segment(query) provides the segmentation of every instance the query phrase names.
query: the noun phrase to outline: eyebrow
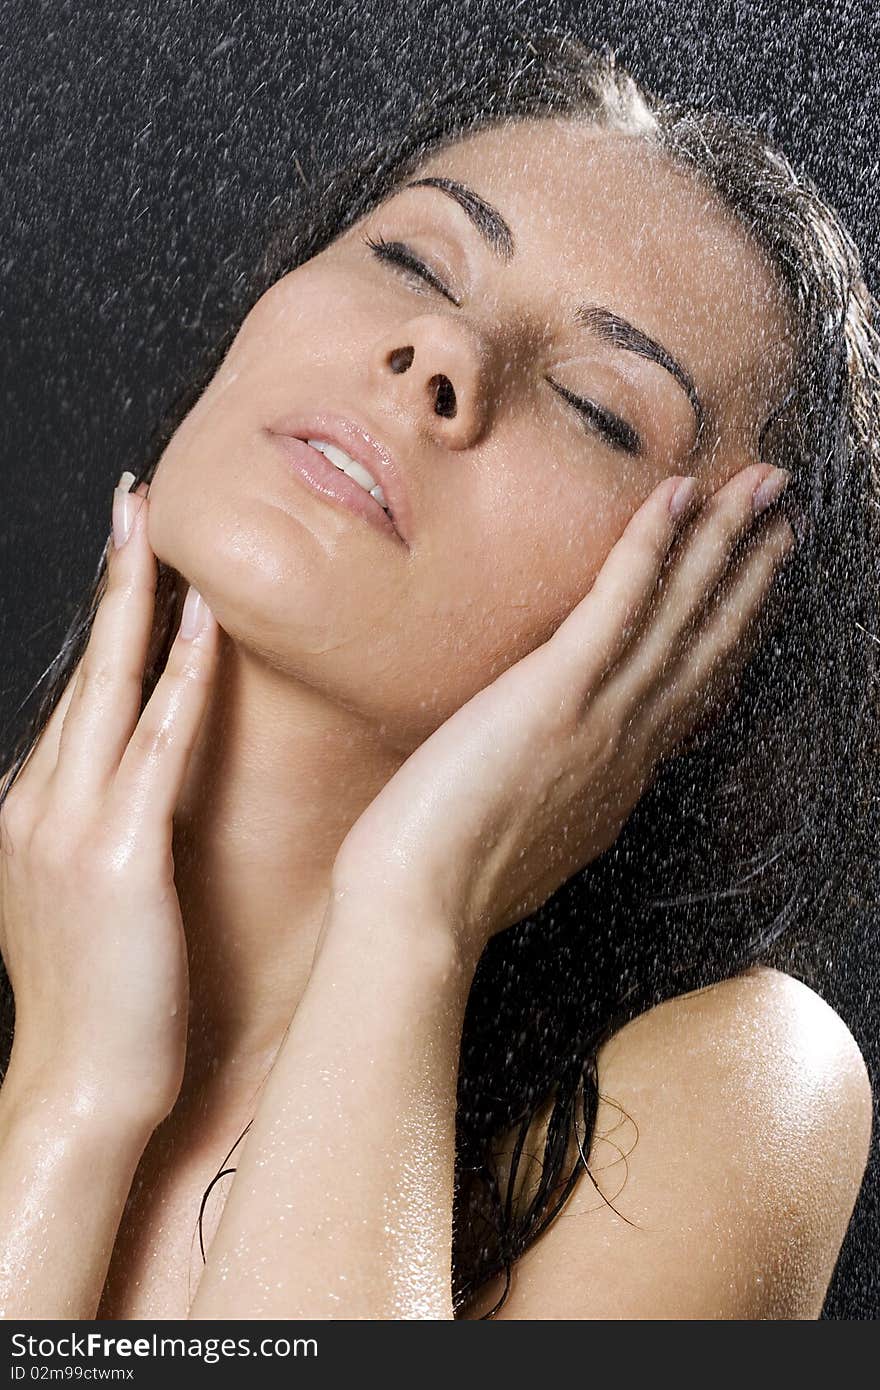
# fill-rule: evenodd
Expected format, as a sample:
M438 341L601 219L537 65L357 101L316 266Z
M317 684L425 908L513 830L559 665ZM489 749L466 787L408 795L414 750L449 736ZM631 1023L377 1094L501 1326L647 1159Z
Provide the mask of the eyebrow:
M515 245L513 234L509 226L498 210L465 185L455 180L438 177L427 177L407 183L404 187L430 186L438 188L459 204L495 255L506 262L513 258Z
M692 377L671 352L641 329L605 306L594 304L581 304L576 311L576 321L609 345L638 355L657 364L667 371L685 392L694 412L698 428L694 449L701 437L706 422L706 414ZM498 210L469 187L456 180L440 177L426 177L404 184L403 188L427 186L436 188L451 198L461 207L492 252L506 263L515 255L515 241L511 228Z

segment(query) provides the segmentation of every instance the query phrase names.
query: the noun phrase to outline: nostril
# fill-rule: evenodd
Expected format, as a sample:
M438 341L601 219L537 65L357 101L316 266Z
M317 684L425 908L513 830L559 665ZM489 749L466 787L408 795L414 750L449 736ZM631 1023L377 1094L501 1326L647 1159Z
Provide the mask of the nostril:
M457 408L455 394L452 384L444 374L431 378L430 386L436 386L435 413L447 418L454 418Z
M398 374L408 369L412 362L414 355L414 350L412 346L409 346L397 349L391 354L389 361L392 372Z

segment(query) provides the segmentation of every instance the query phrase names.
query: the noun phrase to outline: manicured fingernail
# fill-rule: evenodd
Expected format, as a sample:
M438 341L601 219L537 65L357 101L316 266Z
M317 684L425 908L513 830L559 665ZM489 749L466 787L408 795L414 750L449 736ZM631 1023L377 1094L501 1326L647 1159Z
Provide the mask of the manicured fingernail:
M760 483L753 493L753 510L756 515L771 505L782 493L790 481L790 473L786 470L777 468Z
M674 518L679 518L686 510L693 498L697 487L697 479L693 477L686 477L678 485L671 494L669 505L670 514Z
M129 471L124 471L120 478L113 495L112 522L113 526L114 546L117 549L124 545L130 534L135 517L143 502L143 496L130 492L136 476Z
M193 586L189 585L184 603L179 630L181 637L188 640L194 638L204 627L211 612L200 594Z

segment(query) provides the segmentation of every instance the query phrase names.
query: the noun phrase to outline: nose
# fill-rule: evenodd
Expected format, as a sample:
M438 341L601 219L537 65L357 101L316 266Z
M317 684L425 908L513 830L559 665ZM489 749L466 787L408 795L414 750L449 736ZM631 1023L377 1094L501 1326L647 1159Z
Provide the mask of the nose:
M392 332L377 346L373 361L374 384L386 397L391 396L419 428L448 447L461 449L474 446L486 429L488 415L487 350L467 325L443 315L424 314Z

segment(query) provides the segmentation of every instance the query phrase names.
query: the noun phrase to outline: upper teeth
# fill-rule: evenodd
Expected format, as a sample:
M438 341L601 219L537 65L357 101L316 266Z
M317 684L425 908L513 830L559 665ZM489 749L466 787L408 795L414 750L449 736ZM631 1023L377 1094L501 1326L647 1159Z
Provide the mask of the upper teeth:
M321 452L338 468L372 495L387 512L388 508L382 488L363 466L338 446L318 439L308 439L307 444Z

